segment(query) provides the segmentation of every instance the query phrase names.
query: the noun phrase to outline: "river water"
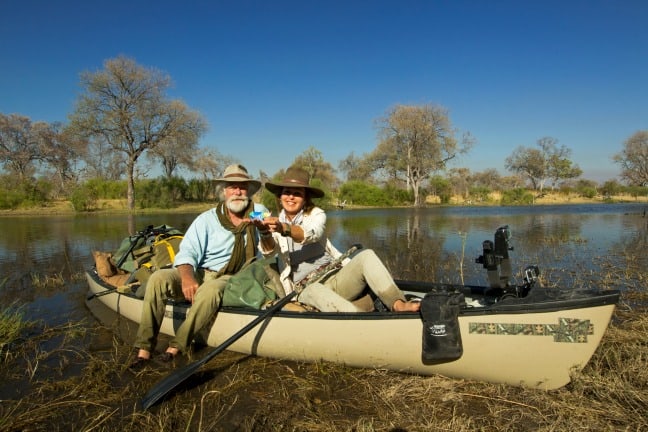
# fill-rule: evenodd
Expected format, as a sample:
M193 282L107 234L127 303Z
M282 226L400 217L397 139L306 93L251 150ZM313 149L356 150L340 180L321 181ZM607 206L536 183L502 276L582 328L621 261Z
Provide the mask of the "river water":
M493 240L495 229L507 224L512 234L511 241L513 270L517 277L526 265L537 265L549 284L572 286L595 286L604 282L607 288L626 289L645 289L645 278L626 277L624 271L629 265L646 270L648 262L645 251L648 246L646 204L599 204L593 205L529 206L515 207L440 207L420 209L388 209L342 210L329 212L327 229L332 240L341 250L356 243L375 250L397 278L473 284L487 284L486 270L474 261L482 252L482 241ZM91 250L114 251L132 227L141 229L148 225L168 224L184 231L197 214L116 215L36 216L0 217L3 229L0 238L0 302L4 306L16 303L22 306L26 318L43 320L48 326L93 318L84 303L87 288L83 273L92 263Z

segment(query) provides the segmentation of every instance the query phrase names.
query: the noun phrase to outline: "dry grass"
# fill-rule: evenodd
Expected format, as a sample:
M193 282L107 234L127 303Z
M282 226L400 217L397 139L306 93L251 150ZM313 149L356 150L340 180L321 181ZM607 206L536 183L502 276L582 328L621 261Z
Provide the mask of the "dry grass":
M32 216L55 215L71 215L76 213L69 201L63 200L49 202L47 206L12 209L10 210L4 209L0 209L0 216ZM176 212L194 212L198 213L207 209L213 206L213 202L207 202L203 203L185 203L171 209L150 208L144 209L136 209L135 212L140 214L147 213L156 213L165 212L169 213ZM96 208L92 213L125 213L129 212L126 199L104 199L98 200Z
M13 397L3 396L0 406L0 431L50 431L55 424L55 430L96 431L172 430L177 431L427 431L502 431L643 430L648 427L648 377L646 340L648 317L645 310L630 309L625 298L593 359L583 371L574 374L573 382L564 388L550 392L445 378L412 376L382 370L354 369L330 363L309 364L271 360L226 352L217 357L160 403L145 412L139 409L138 400L169 371L151 368L134 375L126 367L131 351L128 344L114 337L109 346L91 346L85 352L70 348L89 335L84 332L86 325L73 325L42 330L15 349L13 357L3 359L3 383L14 383L21 392ZM631 303L646 303L646 293L629 295ZM94 330L108 334L115 330L98 327ZM503 365L484 365L488 367L507 367Z
M124 331L116 321L110 328L84 322L49 328L37 323L23 323L16 307L0 311L0 345L3 349L0 361L0 427L1 431L162 431L350 431L363 432L386 431L562 431L585 430L610 431L639 431L648 429L648 293L646 289L646 273L631 253L623 266L609 265L609 272L595 276L600 289L613 284L621 278L638 282L625 292L602 342L590 362L581 372L574 372L572 383L558 390L546 391L445 378L441 376L424 377L401 374L384 370L354 369L330 363L310 364L259 358L224 351L162 401L145 412L138 407L139 399L170 370L149 368L135 374L126 367L132 355L129 337L133 330ZM507 364L492 364L483 367L507 368ZM560 269L543 274L548 279Z
M574 193L566 194L555 192L549 192L536 199L534 204L540 205L547 204L553 205L558 204L587 204L608 202L621 203L648 203L648 197L644 196L634 197L630 195L618 195L605 199L600 196L592 198L581 197ZM66 200L51 201L46 207L40 207L22 208L10 210L0 209L0 216L35 215L33 216L76 214L70 202ZM172 209L149 208L145 209L137 209L136 213L184 212L192 212L199 213L213 206L213 201L203 203L184 203ZM97 201L97 209L93 212L118 213L128 212L126 199L102 199ZM478 203L467 201L461 196L452 197L450 205L499 205L501 194L495 193L490 201ZM439 204L438 197L431 197L426 198L426 203L430 205ZM347 208L362 208L367 206L360 206L348 205Z
M36 273L32 273L31 276L32 285L37 288L42 288L63 287L66 283L64 278L62 272L52 275L44 275Z

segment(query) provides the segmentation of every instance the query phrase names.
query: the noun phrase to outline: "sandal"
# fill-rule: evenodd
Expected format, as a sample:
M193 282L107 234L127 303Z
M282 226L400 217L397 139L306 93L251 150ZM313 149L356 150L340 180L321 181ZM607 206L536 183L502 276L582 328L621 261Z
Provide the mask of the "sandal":
M157 360L162 363L169 363L173 362L177 354L173 354L169 352L164 352L157 357Z
M149 358L145 358L141 357L138 356L128 367L129 369L134 370L139 370L146 366L150 360Z

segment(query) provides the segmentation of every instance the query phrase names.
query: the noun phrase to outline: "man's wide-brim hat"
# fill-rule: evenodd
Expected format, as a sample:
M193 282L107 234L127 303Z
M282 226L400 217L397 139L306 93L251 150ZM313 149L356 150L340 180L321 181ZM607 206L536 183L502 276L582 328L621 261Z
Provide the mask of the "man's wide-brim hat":
M241 183L243 182L248 183L248 196L251 196L259 190L261 186L261 182L252 178L245 167L239 164L234 164L227 167L222 177L215 180L216 186L219 187L226 187L228 183Z
M277 196L281 195L283 188L305 188L311 197L316 198L320 198L324 196L324 192L320 189L309 185L310 177L307 171L301 168L296 167L292 167L287 169L281 181L277 182L266 182L264 187Z

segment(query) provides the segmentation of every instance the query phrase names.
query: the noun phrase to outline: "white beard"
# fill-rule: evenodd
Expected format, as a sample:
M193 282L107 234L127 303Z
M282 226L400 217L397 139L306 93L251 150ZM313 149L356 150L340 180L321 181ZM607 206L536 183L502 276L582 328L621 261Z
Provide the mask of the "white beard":
M238 214L244 211L247 207L249 203L249 198L237 197L231 197L227 199L226 205L228 209L234 213Z

